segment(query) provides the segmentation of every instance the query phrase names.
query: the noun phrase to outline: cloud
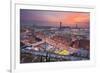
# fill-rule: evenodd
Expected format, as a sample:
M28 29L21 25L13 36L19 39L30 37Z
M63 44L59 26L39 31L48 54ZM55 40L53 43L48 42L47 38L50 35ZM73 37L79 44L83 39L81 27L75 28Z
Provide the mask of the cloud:
M90 23L90 16L89 12L73 12L69 11L71 12L67 11L52 11L38 10L33 10L21 9L20 12L20 19L24 21L29 21L27 22L32 21L38 21L36 22L40 21L53 23L54 21L54 23L57 22L57 23L62 22L64 26L65 24L65 26L68 25L73 26L77 24L80 24L80 26L83 25L81 26L85 25L86 26L87 25L88 26L89 21ZM52 23L51 25L53 25ZM59 25L58 23L57 25Z

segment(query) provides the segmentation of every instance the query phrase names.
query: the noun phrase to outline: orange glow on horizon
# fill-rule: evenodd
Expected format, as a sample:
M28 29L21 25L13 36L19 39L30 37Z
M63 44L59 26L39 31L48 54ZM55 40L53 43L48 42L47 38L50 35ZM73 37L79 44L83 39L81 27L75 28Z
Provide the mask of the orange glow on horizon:
M61 15L60 15L57 17L53 16L49 16L47 19L48 21L55 22L60 22L60 20L63 24L63 25L67 26L65 25L70 24L72 26L79 23L82 24L82 27L84 23L89 22L90 17L89 13L76 13L72 12L74 13L69 13Z

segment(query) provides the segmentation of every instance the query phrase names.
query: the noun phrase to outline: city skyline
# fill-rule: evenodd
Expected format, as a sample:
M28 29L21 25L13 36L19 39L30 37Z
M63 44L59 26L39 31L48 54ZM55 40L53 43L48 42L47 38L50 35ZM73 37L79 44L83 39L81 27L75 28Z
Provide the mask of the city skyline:
M39 10L35 10L21 9L20 12L20 63L28 63L45 62L49 62L66 61L72 61L85 60L89 60L90 58L90 32L89 28L90 22L90 13L88 12L83 12L61 11Z

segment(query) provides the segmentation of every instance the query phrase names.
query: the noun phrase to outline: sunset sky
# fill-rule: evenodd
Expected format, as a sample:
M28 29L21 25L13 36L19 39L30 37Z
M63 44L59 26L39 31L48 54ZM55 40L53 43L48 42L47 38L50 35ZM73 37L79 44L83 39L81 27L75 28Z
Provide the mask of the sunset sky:
M41 25L46 26L44 25L49 26L59 26L59 22L62 22L62 25L65 26L73 26L71 27L76 26L76 24L81 27L88 27L90 22L90 13L88 12L77 12L63 11L47 11L43 10L45 11L41 10L35 10L21 9L20 12L20 21L21 23L25 23L34 24Z

